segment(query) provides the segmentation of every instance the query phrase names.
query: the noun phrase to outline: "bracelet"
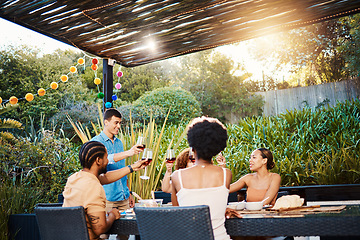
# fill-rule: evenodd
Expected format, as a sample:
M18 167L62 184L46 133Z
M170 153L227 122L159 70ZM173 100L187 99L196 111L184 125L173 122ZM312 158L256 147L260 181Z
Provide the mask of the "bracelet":
M126 166L130 169L130 173L134 172L133 167L132 169L131 165Z

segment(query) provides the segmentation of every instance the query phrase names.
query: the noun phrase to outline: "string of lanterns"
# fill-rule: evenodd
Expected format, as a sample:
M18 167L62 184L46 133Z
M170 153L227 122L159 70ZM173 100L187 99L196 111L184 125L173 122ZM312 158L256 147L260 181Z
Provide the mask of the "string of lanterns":
M60 83L64 83L68 82L70 74L77 74L77 67L83 65L85 70L85 58L87 57L91 58L91 68L94 72L95 77L94 80L95 85L97 85L98 92L97 96L100 100L104 98L104 93L100 91L99 85L101 84L101 79L97 75L98 65L99 61L97 58L93 58L85 54L82 58L79 58L76 65L69 68L69 73L60 76L60 80L56 82L51 82L49 87L45 89L40 87L36 93L26 93L25 97L19 98L15 96L11 96L8 100L3 100L0 96L0 108L2 104L10 103L12 105L16 105L19 101L24 100L30 102L34 100L37 95L41 97L44 96L49 89L56 90ZM116 92L118 92L121 88L120 79L123 75L123 72L121 72L121 65L119 70L116 74L118 78L118 82L115 84ZM113 104L110 102L106 102L105 105L106 108L110 108ZM112 97L113 102L119 99L115 93Z

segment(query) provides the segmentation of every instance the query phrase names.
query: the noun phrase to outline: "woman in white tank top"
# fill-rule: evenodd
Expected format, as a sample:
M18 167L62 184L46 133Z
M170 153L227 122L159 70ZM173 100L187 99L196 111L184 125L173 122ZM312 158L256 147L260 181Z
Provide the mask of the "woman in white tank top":
M228 169L213 165L211 159L226 147L227 139L227 130L221 122L213 118L202 117L194 119L191 123L187 134L189 145L193 149L195 156L195 165L192 167L175 171L172 175L172 205L174 206L208 205L210 209L210 213L215 240L226 240L230 239L226 232L224 224L225 220L225 213L229 191L230 184L232 176L231 171Z

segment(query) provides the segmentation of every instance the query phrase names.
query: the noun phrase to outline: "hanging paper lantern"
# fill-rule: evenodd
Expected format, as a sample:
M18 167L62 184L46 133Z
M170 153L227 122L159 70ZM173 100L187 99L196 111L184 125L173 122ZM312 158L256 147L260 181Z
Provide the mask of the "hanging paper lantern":
M117 95L113 95L112 98L113 101L116 101L117 99Z
M76 73L77 72L77 68L75 66L71 66L70 69L71 74L72 73Z
M104 93L100 92L98 94L98 98L101 99L105 98L104 97Z
M105 105L106 108L111 108L112 104L111 102L106 102Z
M81 65L85 63L85 60L83 58L79 58L78 60L78 64L80 64Z
M68 76L66 75L62 75L60 78L62 82L67 82L68 80Z
M9 100L10 104L15 105L18 101L17 97L13 96L12 97L11 96Z
M58 84L56 82L52 82L50 85L50 87L54 90L58 88Z
M91 67L92 70L96 71L98 68L99 67L95 64L94 63Z
M117 74L118 77L122 77L123 76L123 72L122 71L118 71Z
M25 95L25 99L29 102L30 102L34 99L34 95L32 93L28 93Z
M120 83L116 83L115 86L116 89L120 89L121 88L121 84Z
M39 89L38 90L38 95L40 96L44 96L46 92L45 89L41 88Z
M97 58L93 58L92 61L93 66L94 65L98 64L98 59Z
M2 98L0 96L0 105L2 102Z
M94 81L95 84L98 85L102 82L101 81L99 78L95 78Z

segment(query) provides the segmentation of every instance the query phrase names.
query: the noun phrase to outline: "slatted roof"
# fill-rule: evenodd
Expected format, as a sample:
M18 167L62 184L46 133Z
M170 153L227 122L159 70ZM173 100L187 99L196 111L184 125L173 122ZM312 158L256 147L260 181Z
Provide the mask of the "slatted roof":
M360 0L213 0L209 1L199 0L86 0L82 1L66 0L62 1L50 0L35 1L27 0L0 0L0 17L41 33L58 40L100 57L114 59L123 66L132 67L176 56L203 50L237 42L261 36L271 33L290 29L360 12Z

